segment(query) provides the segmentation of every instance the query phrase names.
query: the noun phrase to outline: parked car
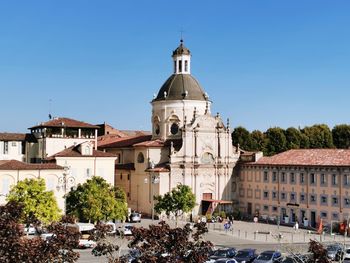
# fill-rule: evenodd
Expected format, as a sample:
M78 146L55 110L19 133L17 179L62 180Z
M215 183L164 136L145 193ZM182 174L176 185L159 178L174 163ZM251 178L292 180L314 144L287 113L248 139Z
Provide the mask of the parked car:
M133 226L128 224L123 226L120 226L118 230L116 230L116 233L117 235L128 236L132 235L132 230Z
M141 222L141 214L139 213L133 212L135 213L131 213L130 216L130 222Z
M255 258L253 262L256 263L280 263L282 260L283 259L281 253L278 251L264 251L256 258Z
M249 249L243 249L238 251L234 258L239 263L249 263L253 262L253 260L257 257L256 253L256 249L251 249L247 248Z
M344 260L350 260L350 248L349 247L345 249L344 254Z
M327 251L327 255L329 259L336 261L342 260L344 255L344 250L343 245L339 244L333 244L326 247Z
M216 263L238 263L235 259L231 258L221 258L223 259L219 259L214 262Z
M213 253L210 257L211 260L215 260L223 258L232 258L237 254L237 250L234 248L224 248L214 251Z
M37 232L36 228L32 225L28 225L30 226L24 228L24 233L30 235L35 235Z

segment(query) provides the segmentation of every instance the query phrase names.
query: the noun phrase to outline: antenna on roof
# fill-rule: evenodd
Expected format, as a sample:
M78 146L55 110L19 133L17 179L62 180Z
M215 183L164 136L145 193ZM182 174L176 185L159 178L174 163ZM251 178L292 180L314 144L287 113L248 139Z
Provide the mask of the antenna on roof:
M185 32L181 27L180 34L180 38L181 36L180 41L182 44L183 42L183 33Z
M51 110L52 104L52 99L49 99L49 112L48 116L51 121L52 118Z

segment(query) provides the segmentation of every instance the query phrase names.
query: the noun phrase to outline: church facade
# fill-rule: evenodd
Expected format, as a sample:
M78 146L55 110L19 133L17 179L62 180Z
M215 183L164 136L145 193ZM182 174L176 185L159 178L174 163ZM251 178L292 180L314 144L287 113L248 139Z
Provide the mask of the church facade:
M191 54L181 41L180 45L172 52L173 66L173 73L164 83L152 101L152 111L151 115L152 127L152 135L147 135L124 138L98 148L117 154L119 158L116 168L116 180L115 184L121 186L127 194L130 208L151 215L153 195L162 195L171 190L179 184L189 185L196 196L196 205L192 215L205 214L212 211L220 204L225 206L225 210L232 210L233 200L235 200L235 178L233 171L240 154L232 144L229 120L225 124L219 114L211 115L211 102L208 96L199 83L191 74Z

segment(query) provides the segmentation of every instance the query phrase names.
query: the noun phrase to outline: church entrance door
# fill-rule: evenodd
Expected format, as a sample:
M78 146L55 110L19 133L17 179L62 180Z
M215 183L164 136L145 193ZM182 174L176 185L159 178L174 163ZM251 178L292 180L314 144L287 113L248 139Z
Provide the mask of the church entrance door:
M208 213L212 214L212 202L208 201L205 200L211 200L212 198L212 193L203 193L202 200L202 215L206 215Z

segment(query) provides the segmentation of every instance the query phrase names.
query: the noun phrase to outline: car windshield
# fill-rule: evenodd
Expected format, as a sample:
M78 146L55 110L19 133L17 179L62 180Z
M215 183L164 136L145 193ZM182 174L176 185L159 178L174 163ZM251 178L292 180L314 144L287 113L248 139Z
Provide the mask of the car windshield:
M238 257L247 257L251 254L247 251L238 251L237 256Z
M350 253L350 249L346 249L346 253Z
M335 251L339 249L339 247L337 246L328 246L327 249L329 251Z
M259 260L270 260L272 258L273 254L269 253L264 253L260 254L257 258Z
M228 252L227 250L219 250L215 251L213 255L216 256L223 257L227 257L225 256L229 253Z

